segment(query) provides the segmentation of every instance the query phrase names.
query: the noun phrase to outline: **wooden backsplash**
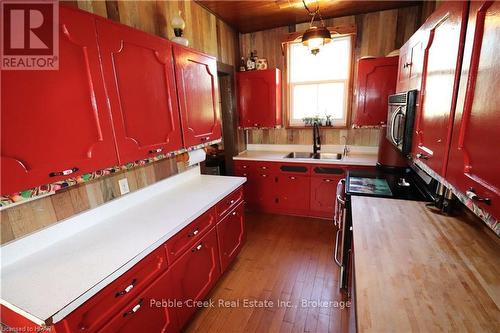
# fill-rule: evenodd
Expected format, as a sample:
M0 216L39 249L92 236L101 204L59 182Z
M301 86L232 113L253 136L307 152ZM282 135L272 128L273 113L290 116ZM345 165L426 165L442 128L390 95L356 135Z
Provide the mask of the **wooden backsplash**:
M357 60L364 56L384 56L390 52L401 47L420 26L434 9L435 3L431 1L425 1L421 6L417 6L344 17L329 19L325 20L326 26L356 25L357 29L355 52L356 64L353 71L357 71ZM253 49L257 51L259 57L267 58L269 67L275 67L284 70L285 60L281 50L281 43L286 34L293 31L303 31L308 28L309 22L292 26L288 26L245 34L240 34L240 52L241 56L247 57ZM248 130L248 144L307 144L312 143L312 129L289 129L283 128L281 129ZM380 130L370 129L322 129L322 144L339 144L341 136L347 136L349 144L372 146L378 146ZM283 97L283 112L286 112L286 101ZM356 107L355 98L353 98L352 109ZM356 84L352 92L356 94Z
M180 10L186 23L185 36L190 42L190 46L198 50L217 57L220 62L233 65L238 61L238 33L226 24L194 2L188 1L63 1L64 5L76 7L81 9L165 38L173 38L173 31L170 25L170 18ZM183 163L176 164L176 158L163 160L141 167L107 176L85 184L70 187L55 194L5 209L1 211L1 244L58 222L73 215L95 207L120 196L118 180L124 178L128 179L130 190L133 191L154 183L182 171Z

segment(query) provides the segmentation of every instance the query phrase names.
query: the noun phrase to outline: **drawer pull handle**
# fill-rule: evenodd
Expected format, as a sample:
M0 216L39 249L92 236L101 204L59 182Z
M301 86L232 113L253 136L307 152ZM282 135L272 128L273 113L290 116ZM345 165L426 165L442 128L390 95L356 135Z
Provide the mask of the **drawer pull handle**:
M150 155L151 154L155 153L159 153L163 151L163 148L159 148L157 149L149 150Z
M242 173L244 174L242 175L246 177L248 175L246 173Z
M247 165L243 165L243 166L241 167L245 169L249 167Z
M233 212L232 215L235 216L238 214L235 212Z
M124 290L120 291L115 294L115 297L119 297L124 295L131 291L134 287L137 281L137 279L133 279L130 285L125 288Z
M419 153L415 155L417 156L416 157L419 159L427 160L431 157L428 155Z
M293 176L290 176L289 179L294 180L297 178Z
M49 177L64 176L69 175L79 170L79 168L77 167L73 167L73 168L57 172L53 172L49 173Z
M208 136L206 137L199 138L202 140L200 141L207 141L211 138Z
M466 192L467 197L475 201L482 202L489 205L491 204L491 199L478 196L474 188L469 188Z
M188 236L188 237L192 237L197 235L199 233L199 229L197 227L196 229L189 233Z
M322 179L326 182L329 183L333 180L330 179Z
M231 200L227 203L230 205L231 205L235 202L234 198L233 200Z
M200 243L199 245L192 249L192 252L196 252L201 250L203 246L203 243Z
M133 314L137 312L141 307L141 303L142 303L144 299L142 297L137 304L130 310L124 313L123 312L123 317L125 317Z

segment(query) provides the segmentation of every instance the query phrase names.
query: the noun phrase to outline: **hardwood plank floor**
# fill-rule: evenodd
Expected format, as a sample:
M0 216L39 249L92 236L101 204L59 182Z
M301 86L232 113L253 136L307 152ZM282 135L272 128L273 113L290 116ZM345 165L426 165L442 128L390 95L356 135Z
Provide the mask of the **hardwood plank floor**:
M246 213L247 241L240 254L209 295L215 305L199 310L185 329L186 332L339 332L341 316L346 310L334 305L320 307L317 302L333 302L342 300L342 296L338 289L338 276L339 270L333 260L333 254L335 230L331 221L309 218L253 213ZM222 301L239 303L220 306ZM252 306L251 301L268 306Z

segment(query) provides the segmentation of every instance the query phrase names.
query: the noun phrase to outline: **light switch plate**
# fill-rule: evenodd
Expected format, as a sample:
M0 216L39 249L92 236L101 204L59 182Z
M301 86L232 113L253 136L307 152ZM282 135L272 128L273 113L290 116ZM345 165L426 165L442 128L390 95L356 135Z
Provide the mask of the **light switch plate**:
M127 178L123 178L118 181L121 195L125 194L130 192L130 191Z

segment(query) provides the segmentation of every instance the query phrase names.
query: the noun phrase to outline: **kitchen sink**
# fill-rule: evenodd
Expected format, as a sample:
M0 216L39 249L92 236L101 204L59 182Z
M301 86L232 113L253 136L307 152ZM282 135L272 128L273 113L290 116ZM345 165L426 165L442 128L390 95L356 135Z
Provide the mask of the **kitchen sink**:
M330 160L341 160L342 158L342 154L338 153L316 153L316 154L304 152L292 152L286 155L285 154L285 158L300 159L309 159Z

